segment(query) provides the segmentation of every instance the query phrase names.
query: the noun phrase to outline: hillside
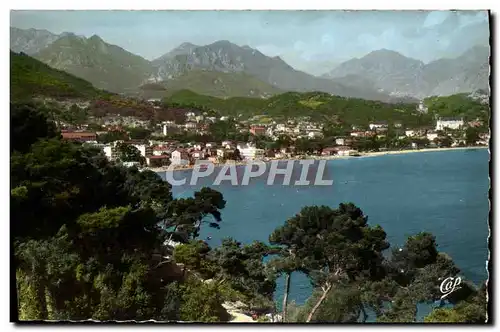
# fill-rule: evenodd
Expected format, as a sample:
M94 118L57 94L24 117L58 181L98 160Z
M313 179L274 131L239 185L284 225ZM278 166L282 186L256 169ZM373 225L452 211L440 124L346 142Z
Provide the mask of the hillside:
M257 50L246 46L241 47L228 41L218 41L209 45L201 46L186 43L152 62L157 71L151 76L151 80L157 81L174 79L194 70L203 70L230 73L244 73L254 77L260 81L265 82L283 91L295 91L299 92L316 91L321 91L345 97L354 97L377 100L389 100L389 96L369 88L349 87L328 79L316 77L294 69L279 57L269 57Z
M401 121L410 125L417 125L421 123L432 123L432 117L416 111L416 104L410 103L401 103L397 104L351 98L346 98L335 96L320 92L301 93L291 92L276 95L267 99L245 98L233 98L223 99L197 94L191 91L184 90L175 93L164 99L164 103L202 107L218 111L222 115L228 115L245 119L260 115L275 118L290 118L308 116L316 120L343 123L366 125L370 122L391 119L391 121Z
M490 106L487 100L485 102L483 98L477 98L479 91L472 94L462 93L449 96L431 97L425 99L424 103L428 108L430 113L438 117L460 117L467 121L471 121L479 119L485 123L489 123L490 117ZM485 96L482 93L478 95Z
M95 35L89 38L80 37L73 34L69 34L60 38L33 56L52 67L66 71L74 75L82 78L90 82L95 86L113 92L125 92L130 89L134 89L141 85L145 78L151 74L151 67L150 62L117 46L106 43L99 37Z
M242 73L229 73L195 70L186 73L173 79L163 82L169 94L181 90L190 90L200 94L223 98L230 97L242 97L265 98L278 93L283 92L278 89L249 75Z
M43 63L25 54L18 54L10 51L10 90L11 100L23 99L37 96L60 97L91 98L105 93L97 89L88 82L82 79L62 71L54 69Z

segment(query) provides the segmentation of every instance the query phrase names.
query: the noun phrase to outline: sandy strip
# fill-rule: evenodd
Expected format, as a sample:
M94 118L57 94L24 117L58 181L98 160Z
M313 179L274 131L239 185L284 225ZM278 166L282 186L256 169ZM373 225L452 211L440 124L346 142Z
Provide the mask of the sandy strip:
M464 147L436 148L414 149L403 150L360 153L360 156L340 156L336 155L332 156L306 156L303 158L279 159L275 159L269 158L268 162L274 160L284 161L291 160L334 160L339 159L360 158L382 156L387 155L426 152L447 151L456 150L479 149L485 149L490 147L488 146L476 146L474 147ZM184 166L169 170L168 167L161 167L157 168L149 167L143 168L149 170L155 172L167 172L189 170L194 169L194 164L189 166ZM239 166L246 165L250 162L236 162L234 163L227 163L230 165L234 165ZM221 167L227 164L214 164L215 167Z

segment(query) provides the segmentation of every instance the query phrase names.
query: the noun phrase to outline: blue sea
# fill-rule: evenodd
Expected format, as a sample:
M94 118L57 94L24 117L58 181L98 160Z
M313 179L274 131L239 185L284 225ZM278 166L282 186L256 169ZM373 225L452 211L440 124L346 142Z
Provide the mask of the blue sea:
M200 238L212 237L208 242L212 246L218 246L222 238L231 237L243 243L249 243L255 240L267 242L270 233L305 206L316 205L326 205L336 208L340 202L353 202L367 215L369 224L382 225L392 246L403 245L408 236L424 231L430 232L436 236L439 250L449 254L461 270L462 275L477 284L487 279L486 262L488 258L489 176L489 149L463 149L332 160L328 160L324 178L333 179L333 184L328 186L282 186L283 177L277 176L274 185L268 186L266 172L263 176L251 180L248 186L232 186L229 181L222 181L219 186L210 186L215 175L200 180L196 186L173 186L174 197L184 197L192 195L194 191L208 185L222 193L227 202L226 208L222 211L222 221L220 230L206 227L202 230ZM289 299L303 304L311 294L311 287L305 275L293 274ZM277 284L276 299L281 303L283 286L281 278ZM175 172L175 179L188 175L190 171Z

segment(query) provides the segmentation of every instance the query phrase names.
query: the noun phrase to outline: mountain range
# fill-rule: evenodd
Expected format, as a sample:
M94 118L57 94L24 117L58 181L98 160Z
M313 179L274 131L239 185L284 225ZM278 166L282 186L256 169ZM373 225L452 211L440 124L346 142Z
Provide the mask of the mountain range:
M365 86L378 88L383 92L393 95L411 95L420 98L433 95L449 95L474 91L479 89L488 90L489 84L489 48L482 46L474 46L458 57L453 59L441 59L425 64L422 61L406 57L397 52L385 49L374 51L359 59L352 59L343 63L328 73L324 77L336 80L348 86L360 86L364 80Z
M386 101L397 101L434 95L447 95L459 92L468 92L480 89L489 90L489 48L477 46L454 59L441 59L427 64L389 50L374 51L359 59L348 60L320 78L292 68L281 57L270 57L248 46L240 46L225 40L206 45L183 44L153 61L149 61L118 46L107 43L97 35L87 38L70 33L54 34L44 30L11 28L11 51L25 53L51 66L87 80L98 88L118 93L139 94L157 94L170 93L189 88L195 92L220 97L230 97L239 96L264 98L284 91L294 91L298 92L319 91L341 96ZM166 90L158 89L158 85L163 86ZM148 90L152 86L157 88Z

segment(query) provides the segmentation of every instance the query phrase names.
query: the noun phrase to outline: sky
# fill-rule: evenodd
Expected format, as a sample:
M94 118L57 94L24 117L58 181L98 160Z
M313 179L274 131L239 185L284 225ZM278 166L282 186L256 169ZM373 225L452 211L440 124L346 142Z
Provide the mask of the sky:
M96 34L109 43L118 45L131 52L150 60L157 58L186 41L201 46L220 40L228 40L241 46L246 45L257 49L268 56L280 56L293 67L317 75L327 72L340 63L355 57L361 57L372 51L384 48L396 51L406 56L427 62L444 57L456 57L474 45L489 45L489 24L487 11L257 11L11 11L11 27L45 29L54 33L71 32L88 37Z

